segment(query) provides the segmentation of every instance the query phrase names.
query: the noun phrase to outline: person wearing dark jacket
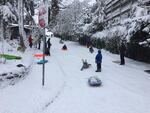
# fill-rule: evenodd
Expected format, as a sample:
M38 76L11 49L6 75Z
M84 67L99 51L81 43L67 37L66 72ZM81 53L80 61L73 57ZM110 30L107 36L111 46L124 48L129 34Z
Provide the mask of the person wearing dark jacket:
M89 48L90 53L93 53L94 51L93 47L91 45Z
M31 49L33 44L32 42L33 40L31 34L28 39L29 45Z
M67 47L65 43L62 48L62 50L67 50Z
M50 37L47 41L47 46L49 50L51 46Z
M40 51L41 45L41 39L39 37L38 42L38 48Z
M125 65L125 58L124 60L126 48L124 43L122 41L120 48L119 47L120 55L120 61L121 59L120 65Z
M101 68L102 58L101 50L98 50L98 53L95 58L95 61L97 65L97 68L96 72L101 72Z
M47 45L46 50L47 53L50 57L50 48L51 46L50 37L47 41Z

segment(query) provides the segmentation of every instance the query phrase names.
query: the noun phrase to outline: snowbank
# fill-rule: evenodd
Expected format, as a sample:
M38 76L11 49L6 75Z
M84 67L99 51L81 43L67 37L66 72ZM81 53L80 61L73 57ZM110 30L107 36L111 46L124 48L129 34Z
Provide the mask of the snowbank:
M126 32L126 28L121 26L115 26L117 27L113 27L109 29L104 30L100 32L98 32L92 35L92 38L98 38L102 39L103 38L111 38L117 36L121 36L119 37L124 36L126 34L125 30ZM124 37L122 37L122 38L123 38Z

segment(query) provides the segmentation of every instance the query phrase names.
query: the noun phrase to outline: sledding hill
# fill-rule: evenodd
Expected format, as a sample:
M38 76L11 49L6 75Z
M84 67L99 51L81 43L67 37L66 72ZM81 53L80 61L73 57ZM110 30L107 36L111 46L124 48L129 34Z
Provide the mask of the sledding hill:
M45 81L45 85L43 88L41 84L42 72L42 65L38 65L35 60L30 72L26 79L14 85L0 90L0 113L35 113L33 112L43 113L104 113L150 113L150 99L149 97L150 93L150 75L143 71L150 68L150 65L138 62L126 58L126 66L121 66L111 61L119 60L119 56L110 53L102 50L103 57L102 68L102 72L96 73L95 55L97 54L97 50L95 49L92 55L85 46L81 46L77 43L67 41L65 43L69 49L66 51L61 50L63 44L59 44L59 39L53 37L51 40L52 45L51 50L51 56L47 57L48 63L46 63ZM88 77L95 76L101 79L103 85L99 87L89 87L88 82ZM80 70L82 66L82 59L86 59L91 65L91 67L82 71Z

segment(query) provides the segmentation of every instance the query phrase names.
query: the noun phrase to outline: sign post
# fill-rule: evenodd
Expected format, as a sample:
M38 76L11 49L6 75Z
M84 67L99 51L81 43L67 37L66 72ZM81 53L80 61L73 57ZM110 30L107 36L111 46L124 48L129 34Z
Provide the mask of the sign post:
M46 41L45 28L48 24L48 8L45 2L45 0L44 1L43 3L42 1L39 9L39 24L43 31L43 62L42 77L42 86L44 86L45 82L45 62L44 64L45 58L45 54L44 56L46 47Z

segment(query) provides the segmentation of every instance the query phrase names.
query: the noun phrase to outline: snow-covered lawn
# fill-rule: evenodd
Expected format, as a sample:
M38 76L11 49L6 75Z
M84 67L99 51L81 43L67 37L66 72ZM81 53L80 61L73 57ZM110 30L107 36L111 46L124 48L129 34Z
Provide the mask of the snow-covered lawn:
M81 46L77 43L71 42L65 42L68 48L68 51L62 51L61 48L63 45L59 44L59 39L55 38L51 38L52 45L51 52L51 56L45 58L49 61L46 65L45 81L45 85L43 88L41 84L42 80L42 65L36 64L35 60L30 72L28 76L23 80L12 86L11 85L5 88L0 89L0 113L150 113L150 75L143 71L147 69L150 69L150 65L148 64L137 62L126 58L126 66L121 66L111 61L119 60L119 56L110 53L103 50L102 53L103 55L102 72L96 73L95 57L97 50L92 54L91 54L86 47ZM89 87L88 82L88 78L92 76L96 76L100 78L102 82L102 87ZM82 66L82 59L86 59L92 66L88 69L81 71L80 70ZM0 69L3 65L3 69L5 69L5 65L0 64ZM29 55L27 55L27 63L29 60Z

